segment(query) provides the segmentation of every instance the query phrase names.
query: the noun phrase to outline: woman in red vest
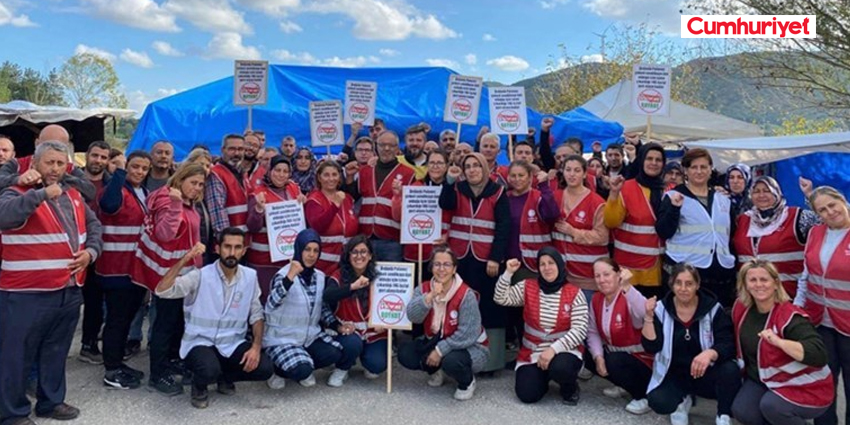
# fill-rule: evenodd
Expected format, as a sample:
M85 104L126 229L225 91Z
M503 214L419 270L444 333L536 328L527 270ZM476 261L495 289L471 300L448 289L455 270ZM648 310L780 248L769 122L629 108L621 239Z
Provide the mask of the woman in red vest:
M651 410L646 399L646 390L652 374L653 356L645 352L641 344L641 331L643 326L646 298L629 284L631 274L629 270L623 269L613 259L603 258L596 261L593 266L598 290L590 301L590 308L587 343L593 363L587 361L589 369L617 386L604 391L606 396L617 398L625 392L633 398L624 410L637 415L644 414Z
M491 345L489 361L484 370L489 373L504 369L505 363L505 309L493 301L494 289L501 265L504 261L511 224L509 204L503 187L489 179L490 172L488 162L481 153L470 153L462 161L463 167L452 167L449 171L448 178L442 189L439 204L442 209L452 211L453 216L449 233L449 247L459 257L458 273L469 280L469 285L480 294L480 307L483 325L487 330ZM465 181L457 181L462 173L465 177Z
M805 251L805 265L804 278L797 289L795 304L803 306L811 321L816 327L826 346L829 358L829 365L836 386L842 373L845 377L850 372L850 302L850 230L850 210L845 196L832 187L823 186L814 190L809 197L809 204L825 223L814 227L809 233ZM833 401L825 414L815 420L815 425L834 425L838 423L836 412L836 403ZM844 383L845 400L850 403L850 384L846 377ZM850 422L850 409L845 414L845 424Z
M430 375L428 386L439 387L444 383L444 373L458 383L454 398L461 401L471 399L474 394L476 383L474 374L484 369L489 353L488 333L483 328L478 306L477 293L465 284L458 272L458 259L452 250L445 246L434 247L430 262L433 278L416 287L407 308L407 314L411 322L424 324L425 335L401 345L398 351L398 362L409 370L423 370Z
M271 159L267 173L254 188L253 196L248 198L248 214L247 223L248 231L251 232L250 243L247 253L247 265L256 270L261 292L261 301L264 305L268 296L271 279L278 270L285 265L287 261L272 262L270 255L270 246L266 229L265 216L265 209L267 204L292 200L297 200L303 203L306 199L297 184L290 180L291 172L291 165L285 157L278 155Z
M815 212L787 205L780 186L772 177L762 176L756 178L750 192L753 208L742 212L738 217L733 242L739 267L753 259L769 260L778 270L785 290L792 299L796 296L797 281L801 278L804 266L804 251L809 231L819 220Z
M359 357L366 379L376 379L387 367L387 330L368 327L370 308L370 285L377 276L376 266L371 243L366 235L357 235L350 239L344 246L340 267L327 281L323 294L323 299L330 307L341 324L342 333L335 338L343 347L343 351L350 354L347 361L342 364L337 364L333 374L339 375L341 381L348 377L348 372Z
M132 281L153 291L168 269L179 261L200 239L200 218L193 205L203 200L206 171L202 165L197 163L180 166L164 187L150 194L147 199L148 210L131 274ZM150 372L149 387L168 396L182 393L182 386L174 381L172 369L185 369L179 366L179 348L184 326L183 299L164 299L154 296L156 315L151 327L150 350ZM200 256L181 271L181 275L202 266Z
M353 212L354 199L340 189L342 182L342 168L334 161L327 160L320 163L316 171L317 188L309 194L305 203L305 214L308 227L315 229L322 239L322 250L316 267L329 276L338 270L344 245L350 237L357 235L359 223Z
M779 272L773 264L762 259L747 261L740 270L737 284L738 298L733 308L738 364L744 368L743 384L732 405L733 417L745 425L784 424L804 425L806 421L821 416L834 400L835 392L832 375L827 365L828 355L823 341L803 310L791 303L790 298L783 288Z
M597 258L608 257L609 232L603 221L604 200L584 185L587 172L587 162L579 155L572 155L565 160L563 171L567 186L563 191L555 193L555 199L561 209L561 217L556 223L552 236L555 241L555 246L565 259L569 281L586 291L586 296L597 288L593 276L593 264Z
M538 252L539 277L526 279L511 286L512 275L522 266L518 259L508 260L506 270L500 277L495 290L495 300L502 306L522 307L525 326L521 348L518 354L516 365L515 394L524 403L535 403L543 398L548 391L550 380L560 384L560 394L564 403L573 406L577 405L580 397L580 390L577 380L581 367L588 321L588 313L586 300L581 290L568 282L562 257L554 247L545 247Z
M626 180L620 175L609 180L610 189L604 210L604 224L613 232L614 246L613 257L621 266L629 269L633 273L632 283L646 297L663 297L666 287L662 281L662 269L661 256L663 244L655 229L656 215L666 187L662 174L666 156L663 147L656 143L648 143L640 148L635 165L638 175L633 179Z

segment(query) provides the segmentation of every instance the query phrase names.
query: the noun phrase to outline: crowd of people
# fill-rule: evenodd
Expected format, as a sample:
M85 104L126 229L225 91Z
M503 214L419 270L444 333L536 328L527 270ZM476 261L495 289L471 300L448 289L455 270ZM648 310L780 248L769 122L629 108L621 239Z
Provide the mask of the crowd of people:
M566 406L581 402L580 380L596 375L611 382L604 395L629 398L626 412L669 414L672 425L685 425L696 397L717 399L716 423L775 424L837 425L836 387L850 360L850 206L842 193L799 177L807 207L788 206L777 181L740 163L718 173L707 150L690 148L679 161L668 161L664 147L627 133L622 144L594 144L588 160L581 139L551 140L552 118L542 119L539 134L513 144L510 165L500 165L501 139L485 128L469 143L446 129L432 142L428 125L412 125L401 137L378 119L367 131L355 124L341 154L319 158L289 135L271 147L261 130L223 136L219 157L199 144L178 164L171 143L159 140L150 151L119 152L102 141L89 145L84 167L74 167L69 132L57 125L46 126L37 137L33 156L16 157L12 139L0 138L0 424L32 424L29 392L35 400L35 416L71 420L81 412L66 402L65 365L83 304L80 360L104 367L103 385L115 389L149 388L164 395L178 395L189 384L191 406L207 408L212 383L220 395L233 395L238 381L265 381L271 390L282 390L288 381L313 387L316 369L332 368L326 385L342 387L359 361L366 379L377 379L388 366L388 330L369 327L370 286L377 276L376 261L418 261L418 246L400 244L402 188L409 185L441 186L442 237L424 248L425 264L405 313L415 325L410 338L392 349L403 368L424 371L432 388L454 380L456 400L472 399L479 379L509 367L515 370L515 394L523 404L541 401L554 381ZM264 212L269 204L287 200L302 202L308 228L296 236L292 260L272 262ZM140 351L146 336L151 359L147 373L125 363Z

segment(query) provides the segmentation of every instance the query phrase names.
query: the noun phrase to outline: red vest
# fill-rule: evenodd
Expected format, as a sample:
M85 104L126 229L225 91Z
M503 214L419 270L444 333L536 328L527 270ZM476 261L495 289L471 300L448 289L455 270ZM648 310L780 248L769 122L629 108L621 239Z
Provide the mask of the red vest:
M564 257L568 274L579 278L592 280L594 276L593 269L593 262L600 257L608 257L607 245L586 245L574 243L571 237L558 231L553 227L552 238L555 242L555 247ZM561 218L578 230L592 230L597 211L604 206L605 201L597 194L590 191L568 215L564 217L563 200L563 190L555 193L555 198L561 210Z
M264 266L274 265L282 268L288 261L283 261L275 263L271 262L269 243L267 230L264 225L258 232L251 233L249 246L246 254L247 258L247 263L251 265ZM253 194L264 193L265 195L266 204L295 199L301 194L300 188L296 183L289 181L285 187L286 199L282 198L276 193L268 188L266 184L261 182L259 185L254 187ZM264 223L266 218L263 218Z
M635 179L625 180L621 193L622 199L627 212L623 223L613 231L614 245L614 259L623 267L638 270L646 270L655 266L663 252L663 242L658 236L655 228L656 218L648 199L644 194L643 189Z
M241 182L226 165L220 163L215 165L211 169L211 173L218 177L222 181L225 186L226 191L225 210L227 214L230 226L240 228L244 231L247 231L247 193Z
M732 240L740 267L744 263L755 258L766 260L772 262L779 272L783 287L793 300L796 294L797 282L801 276L804 269L804 257L805 245L797 241L795 226L799 209L795 207L789 207L786 219L776 231L769 235L758 238L758 245L754 245L755 239L747 236L752 219L746 214L741 214L737 220L736 232Z
M553 343L569 331L571 327L571 306L580 289L576 286L571 284L564 285L561 290L558 314L554 328L549 331L544 330L540 322L540 289L536 279L526 279L524 283L524 306L523 310L524 328L522 343L517 360L523 362L530 362L532 354L536 347L545 342ZM583 354L585 348L581 345L576 349Z
M122 203L120 209L114 214L107 214L100 211L98 215L103 227L103 248L102 253L95 264L95 272L101 276L128 276L130 272L130 266L134 261L146 213L146 206L142 204L130 190L125 185L122 189Z
M480 200L477 210L473 211L472 206L472 200L463 195L455 186L457 206L452 217L449 235L449 246L460 259L465 258L470 251L480 261L488 261L494 239L496 223L495 210L499 197L504 193L504 188L500 186L496 193Z
M359 233L368 236L374 236L379 239L396 241L400 241L400 222L393 220L392 212L392 185L394 180L399 180L404 185L409 185L415 180L415 170L408 166L398 163L383 181L380 187L376 187L375 174L375 167L369 166L361 168L359 179L359 188L362 204L359 217L360 228Z
M814 325L819 326L823 319L825 308L829 314L836 331L846 336L850 336L850 231L846 234L831 257L827 265L821 264L820 253L828 227L823 224L813 227L810 231L805 251L805 265L808 272L807 289L805 309Z
M491 169L490 176L490 180L496 183L505 188L509 187L508 186L509 167L502 165L498 165Z
M327 275L332 275L339 267L344 245L348 240L358 234L358 223L353 211L353 199L347 195L340 206L336 215L328 228L320 234L322 244L320 256L316 266ZM306 202L316 202L326 210L334 208L333 203L319 190L315 190L309 194ZM311 217L307 216L306 220L309 227L314 227L311 223Z
M628 352L652 369L654 356L645 351L641 342L641 328L635 328L633 325L626 297L619 290L614 301L609 329L603 329L603 315L605 295L598 291L592 296L591 304L598 332L610 352Z
M369 316L368 305L366 311L363 310L357 297L352 295L339 301L335 311L335 315L340 322L353 324L358 335L369 343L388 338L386 329L377 329L368 327ZM340 271L338 270L330 277L334 279L342 286L343 284Z
M541 194L539 190L535 189L531 189L524 205L520 222L519 246L522 256L523 263L533 272L537 272L537 255L539 250L551 244L551 226L543 220L539 210L539 204L541 200Z
M418 244L405 244L403 246L404 260L411 262L418 262ZM443 237L447 237L451 225L452 211L450 210L442 210L442 226L441 234ZM429 259L433 250L433 244L422 244L422 253L423 262ZM421 186L425 184L421 181L417 181L412 184L415 186Z
M183 204L181 215L181 219L176 237L172 240L162 241L157 239L154 229L154 215L152 211L145 217L144 228L140 236L138 247L130 276L133 282L154 291L159 282L171 266L177 263L198 241L194 240L193 231L189 227L189 215L198 213L192 208ZM181 270L180 275L184 275L192 270L201 266L201 259L199 255L193 263L189 263Z
M757 353L759 376L760 380L771 391L790 403L807 408L822 408L830 405L834 399L833 376L828 366L816 367L808 366L795 360L779 348L759 338ZM771 329L778 337L783 338L784 329L795 315L807 317L803 311L789 302L775 304L769 315L764 329ZM736 300L733 309L733 319L735 324L737 352L739 365L743 366L744 362L741 344L741 327L749 309Z
M468 291L472 291L478 299L478 294L474 292L469 286L462 282L461 285L447 304L446 307L442 329L442 339L447 339L457 330L459 321L459 313L463 299ZM428 312L423 322L424 332L428 338L433 338L435 335L430 327L433 320L433 309ZM489 347L489 342L485 330L482 325L479 337L476 342ZM424 295L430 292L430 280L422 283L421 290Z
M33 156L31 155L26 157L16 158L18 165L18 175L22 174L31 168ZM74 164L70 160L66 167L66 173L69 174L74 170Z
M53 291L65 288L72 279L68 265L73 259L73 252L65 229L51 207L44 200L22 226L16 229L4 230L0 236L3 245L0 278L0 289L8 291ZM86 206L79 192L75 189L69 187L61 196L69 198L74 206L74 216L64 218L74 221L77 227L79 246L78 251L85 249L86 233ZM73 276L77 286L82 286L85 281L85 270ZM22 195L31 188L20 186L11 186Z
M259 165L258 164L252 173L247 173L244 177L244 186L248 195L254 194L257 188L264 185L264 178L267 172L265 168Z

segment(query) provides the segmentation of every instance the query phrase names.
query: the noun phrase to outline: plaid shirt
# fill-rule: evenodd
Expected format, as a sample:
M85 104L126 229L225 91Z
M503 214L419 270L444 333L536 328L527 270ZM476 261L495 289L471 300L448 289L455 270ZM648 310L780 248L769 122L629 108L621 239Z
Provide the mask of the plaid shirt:
M226 187L219 177L211 173L205 184L204 202L207 206L211 220L212 227L214 232L214 236L217 238L218 234L230 225L228 216L225 207L227 196Z

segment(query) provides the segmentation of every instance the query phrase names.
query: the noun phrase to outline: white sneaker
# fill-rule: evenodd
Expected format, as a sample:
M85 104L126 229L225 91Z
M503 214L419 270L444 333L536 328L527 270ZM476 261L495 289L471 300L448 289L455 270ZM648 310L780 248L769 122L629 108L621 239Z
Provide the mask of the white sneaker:
M716 417L716 425L730 425L731 423L731 419L729 415L721 415Z
M688 416L691 408L693 404L693 400L689 394L678 406L675 412L670 415L670 420L672 425L688 425L689 421Z
M649 412L651 409L648 404L648 399L634 399L624 408L628 412L637 415L641 415ZM725 425L729 425L728 423Z
M582 367L578 374L578 378L584 381L586 381L590 380L593 376L592 372L584 367L583 365Z
M465 390L457 389L454 394L454 399L461 401L465 401L470 399L473 397L476 386L476 382L474 378L469 386Z
M274 373L271 378L267 380L267 385L270 389L275 390L280 390L284 388L286 382L285 378L281 377Z
M311 387L315 385L316 384L316 380L314 375L312 374L307 378L303 380L299 381L299 384L304 387Z
M603 394L607 397L616 399L628 395L628 392L622 388L617 386L606 388L603 390Z
M433 387L439 387L443 385L444 381L444 375L442 371L443 370L439 370L434 373L435 374L430 375L430 376L427 382L428 386Z
M380 377L380 374L376 374L364 369L364 376L365 378L370 380L374 380Z
M348 376L348 371L335 368L330 375L327 382L327 385L333 387L341 387Z

